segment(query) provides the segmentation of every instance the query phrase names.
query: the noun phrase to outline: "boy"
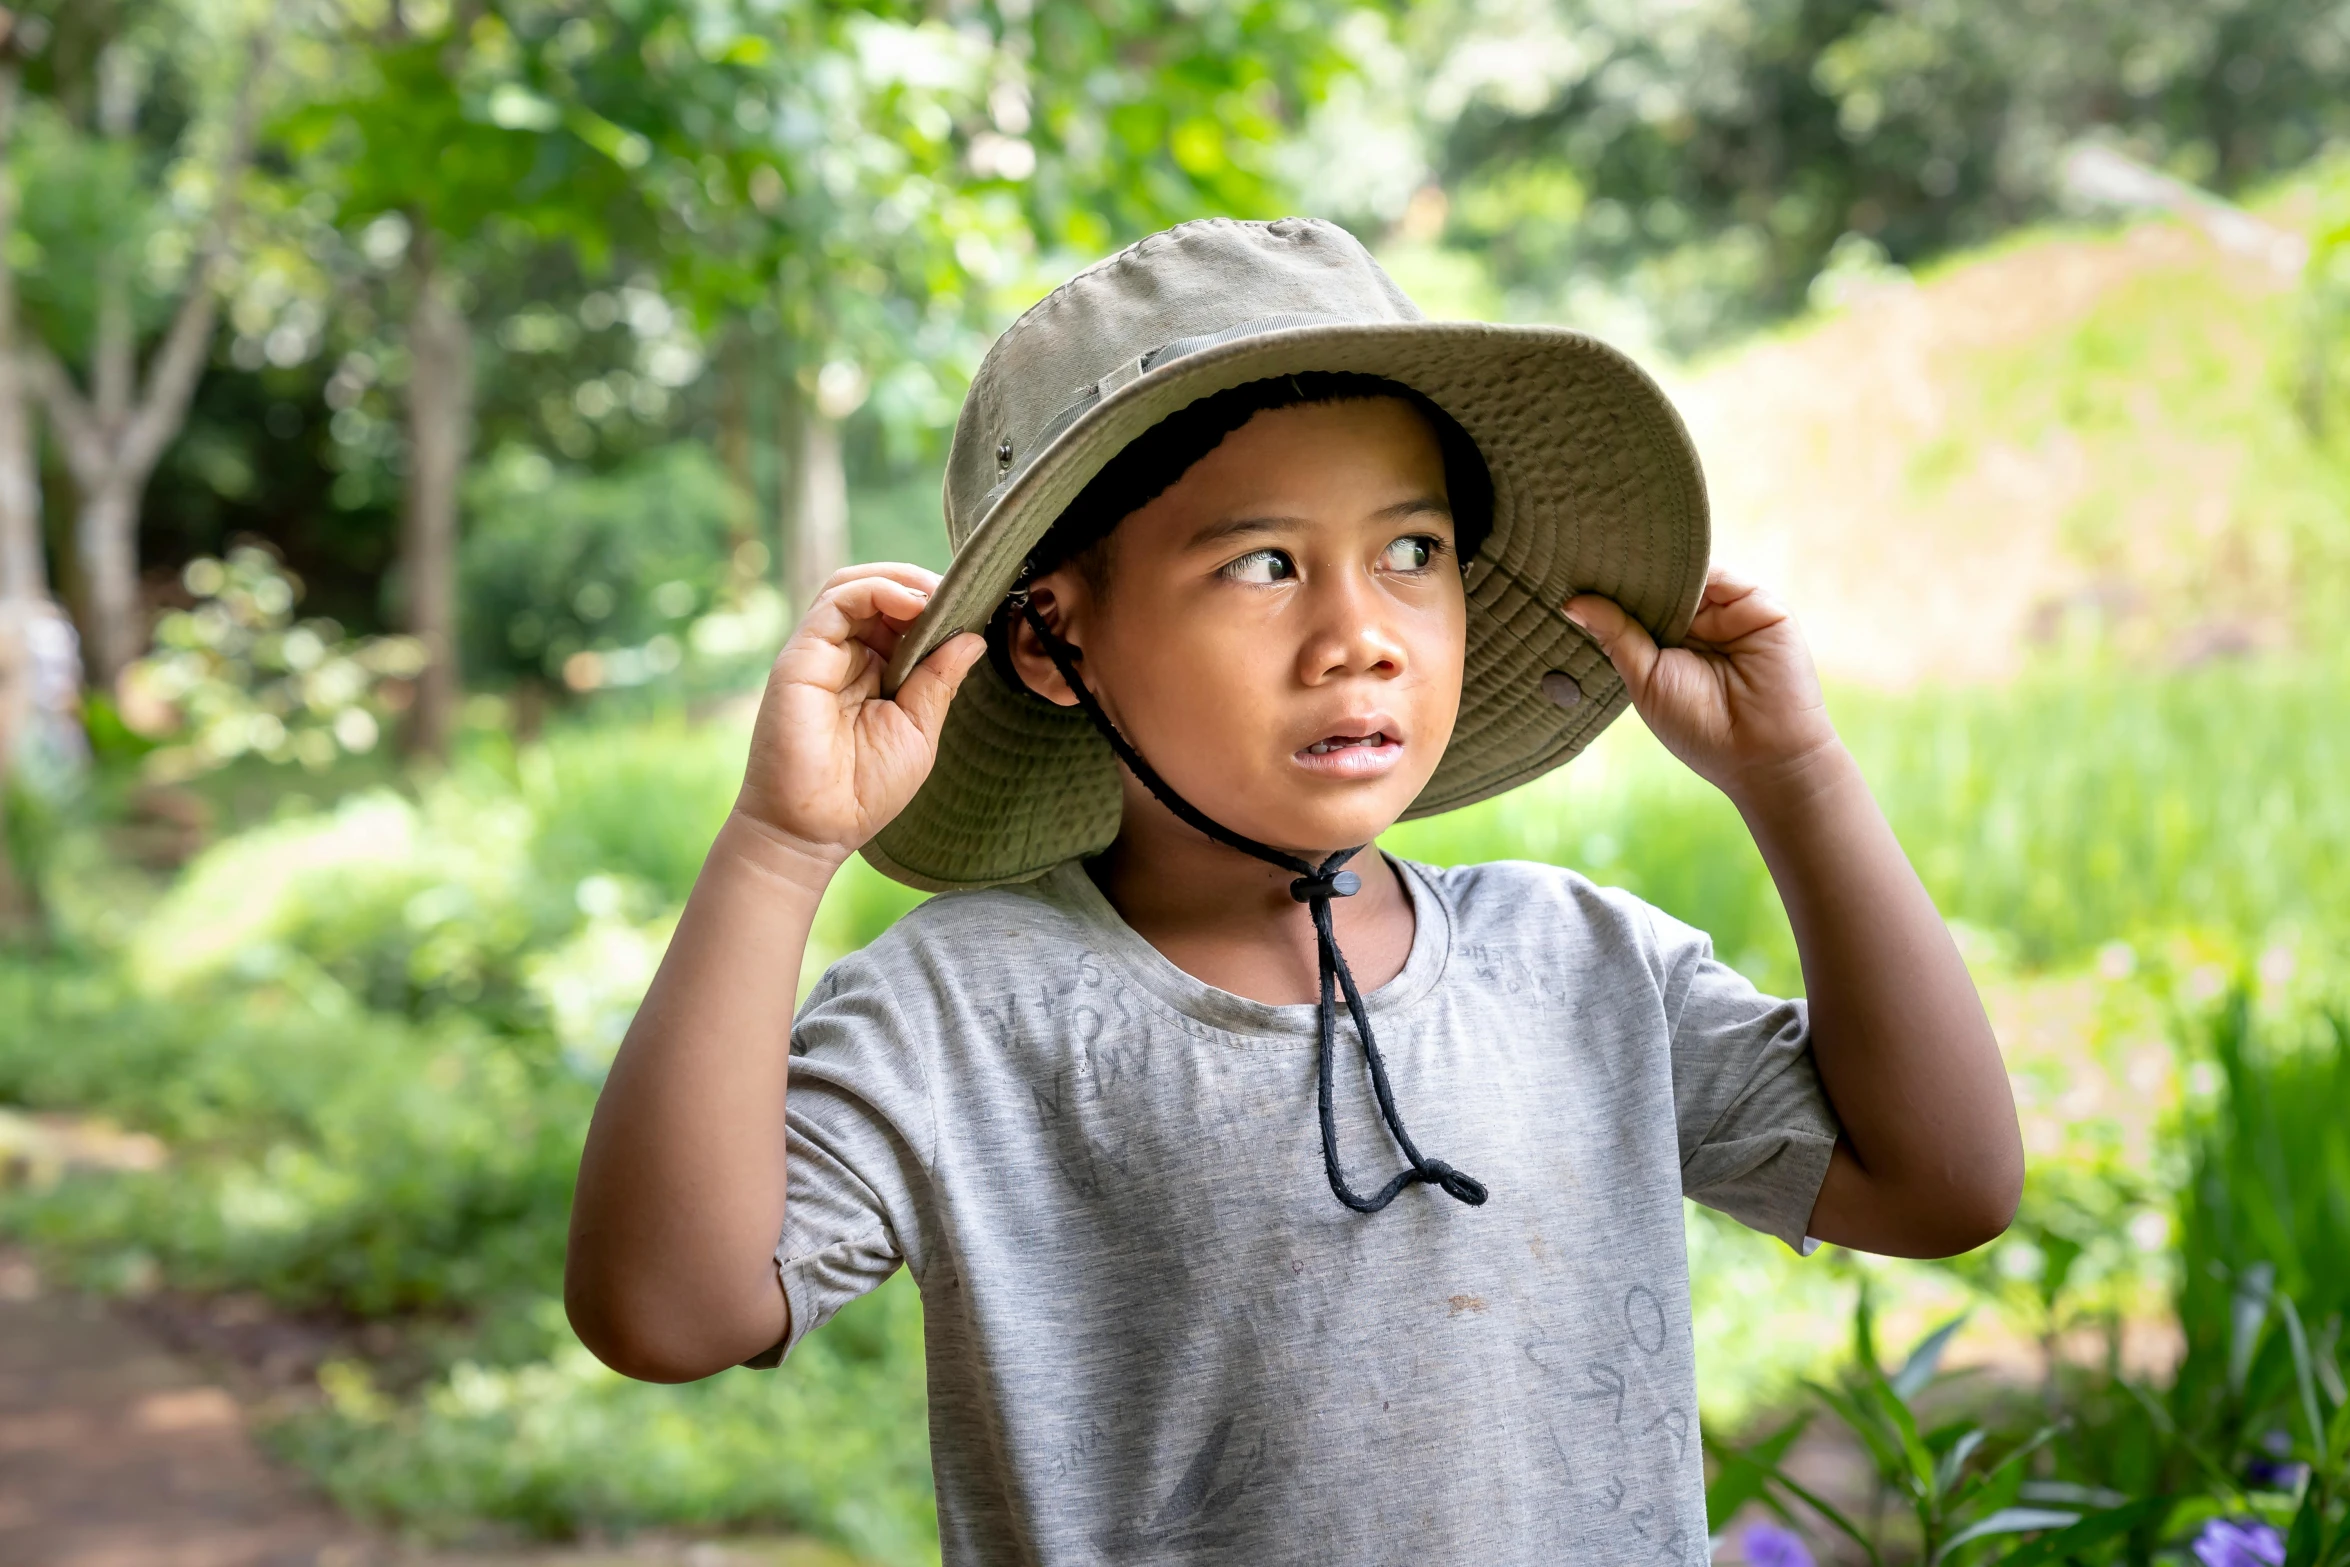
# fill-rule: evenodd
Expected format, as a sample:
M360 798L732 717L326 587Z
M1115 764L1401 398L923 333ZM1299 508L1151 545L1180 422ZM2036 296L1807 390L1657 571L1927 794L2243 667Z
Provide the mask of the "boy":
M774 666L743 785L599 1103L578 1182L566 1298L583 1341L628 1375L679 1381L780 1354L903 1261L922 1287L942 1545L947 1562L1700 1563L1707 1558L1681 1202L1685 1193L1789 1241L1938 1256L1982 1244L2011 1216L2023 1162L2001 1061L1963 964L1826 716L1796 628L1762 591L1706 566L1705 500L1693 453L1661 393L1618 354L1565 330L1426 323L1351 237L1322 223L1208 221L1159 234L1075 278L1005 332L974 379L948 460L949 574L866 566L836 576ZM1628 698L1673 752L1736 801L1768 860L1800 940L1809 1004L1761 997L1692 931L1632 898L1543 865L1429 869L1366 848L1395 820L1484 798L1567 760ZM906 882L952 889L828 972L788 1025L807 930L828 878L855 850Z

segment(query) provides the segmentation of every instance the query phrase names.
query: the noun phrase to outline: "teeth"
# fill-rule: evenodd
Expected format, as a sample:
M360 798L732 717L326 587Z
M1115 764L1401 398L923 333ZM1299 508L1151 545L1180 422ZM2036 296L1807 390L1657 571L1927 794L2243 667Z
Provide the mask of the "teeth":
M1335 737L1314 743L1307 748L1310 754L1324 755L1339 749L1378 744L1384 740L1384 735L1379 733L1358 737Z

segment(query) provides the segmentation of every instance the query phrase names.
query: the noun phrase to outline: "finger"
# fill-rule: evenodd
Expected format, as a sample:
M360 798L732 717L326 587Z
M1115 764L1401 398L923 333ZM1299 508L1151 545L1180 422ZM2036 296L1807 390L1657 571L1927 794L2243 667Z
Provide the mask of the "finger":
M1760 584L1739 568L1726 562L1715 561L1709 568L1703 602L1731 603L1755 590Z
M963 680L986 650L985 638L967 631L954 636L924 659L901 685L894 699L935 750L948 710Z
M824 591L778 656L773 674L788 683L812 685L834 693L849 693L875 657L885 660L928 601L917 591L886 577L870 576L851 580Z
M855 638L887 656L904 628L918 618L930 602L927 589L915 588L886 575L874 574L852 577L829 588L820 594L806 621L806 628L826 641L842 643Z
M934 593L940 580L939 574L921 566L903 562L870 562L849 565L834 572L819 590L819 594L850 581L871 576L883 577L927 594Z
M1752 582L1710 584L1691 625L1691 639L1705 644L1726 646L1792 618L1786 606L1768 589Z
M1660 655L1655 643L1643 627L1612 600L1598 595L1580 595L1564 606L1564 614L1593 638L1615 667L1636 702L1644 696Z

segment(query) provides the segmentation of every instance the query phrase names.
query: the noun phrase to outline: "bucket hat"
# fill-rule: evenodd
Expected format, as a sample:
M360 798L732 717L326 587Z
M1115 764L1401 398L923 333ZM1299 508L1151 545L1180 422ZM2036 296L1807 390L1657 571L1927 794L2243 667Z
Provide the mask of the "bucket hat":
M1480 449L1493 483L1491 531L1465 568L1466 654L1459 719L1445 755L1405 818L1441 813L1500 793L1570 760L1625 708L1626 692L1603 652L1562 610L1579 592L1610 596L1665 646L1680 641L1693 618L1706 576L1710 526L1702 474L1688 434L1660 388L1619 350L1569 328L1429 321L1349 233L1320 219L1198 220L1150 236L1075 276L1020 317L986 353L961 410L948 457L944 502L953 563L883 674L885 694L951 635L984 629L1020 581L1029 554L1089 481L1132 440L1193 401L1254 381L1307 371L1370 374L1413 388L1447 412ZM986 659L972 669L947 716L933 770L908 806L860 851L884 875L929 891L1029 880L1114 839L1122 813L1117 758L1087 715L1009 686Z

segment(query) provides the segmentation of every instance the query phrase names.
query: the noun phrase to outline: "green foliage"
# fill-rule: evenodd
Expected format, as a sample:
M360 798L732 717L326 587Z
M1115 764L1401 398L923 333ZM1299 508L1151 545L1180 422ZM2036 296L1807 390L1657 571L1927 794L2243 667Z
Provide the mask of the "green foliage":
M152 778L182 781L246 755L323 771L341 754L373 751L380 735L386 682L412 679L423 667L422 648L408 637L348 638L333 620L293 617L302 587L265 549L243 545L221 560L200 556L183 569L182 580L196 604L164 615L155 629L156 650L130 667L121 683L124 703L148 749L144 768Z
M2321 183L2306 275L2299 398L2303 418L2313 435L2336 453L2350 454L2350 161L2337 159Z
M2322 665L2218 665L2172 677L2082 670L2034 674L2005 689L1932 691L1901 699L1837 692L1830 703L1874 790L1945 915L1993 936L2009 957L2035 967L2077 960L2116 940L2155 949L2169 933L2198 932L2247 945L2290 928L2350 932L2350 799L2335 783L2350 766L2350 735L2334 717L2350 699L2350 676ZM1521 856L1568 864L1631 890L1711 933L1725 958L1773 985L1799 986L1791 936L1760 858L1727 801L1676 764L1629 718L1580 761L1535 785L1460 812L1396 829L1383 840L1392 850L1448 863Z
M549 1535L643 1527L785 1527L829 1533L879 1563L935 1561L917 1300L903 1283L843 1314L774 1374L738 1372L682 1390L631 1383L601 1368L568 1336L555 1295L579 1145L599 1081L738 781L746 737L738 730L666 720L616 729L561 729L520 752L485 741L418 797L369 791L229 837L190 864L119 948L68 924L68 956L0 961L0 1103L102 1116L165 1140L169 1166L0 1191L0 1229L39 1246L63 1277L99 1290L257 1291L286 1309L399 1324L404 1348L389 1366L338 1362L321 1377L326 1399L274 1438L358 1512L427 1534L498 1522ZM915 900L858 865L842 875L819 917L814 964L861 944Z
M99 258L138 254L152 242L162 221L145 186L137 147L83 135L47 105L35 104L25 113L9 157L21 204L9 264L19 275L24 309L61 352L84 354L95 337L101 281L107 273ZM149 270L134 271L133 310L141 325L156 327L172 302Z
M332 1495L358 1513L430 1532L486 1518L552 1536L663 1525L699 1528L793 1528L830 1534L875 1563L915 1565L938 1560L921 1376L921 1313L911 1281L900 1275L832 1320L774 1373L737 1370L682 1388L630 1382L598 1364L568 1334L552 1301L538 1308L546 1358L502 1367L460 1360L413 1399L388 1395L359 1362L333 1363L321 1375L327 1403L277 1431L278 1448L317 1472Z
M1891 1374L1880 1365L1871 1303L1865 1288L1854 1315L1853 1357L1839 1386L1814 1384L1815 1397L1857 1438L1873 1467L1880 1494L1908 1509L1902 1525L1865 1527L1786 1472L1782 1460L1802 1424L1791 1424L1748 1450L1725 1449L1708 1497L1709 1525L1718 1528L1747 1501L1760 1501L1792 1523L1798 1506L1849 1540L1874 1567L1893 1559L1914 1560L1926 1566L1993 1559L2018 1534L2048 1535L2093 1522L2077 1507L2051 1507L2026 1484L2026 1464L2057 1432L2052 1426L2001 1443L1987 1426L1966 1418L1932 1425L1920 1401L1940 1375L1941 1358L1964 1319L1953 1319L1922 1339Z
M555 472L542 457L517 453L483 471L469 488L468 511L475 520L460 548L463 665L487 684L521 677L560 682L568 659L581 652L626 653L650 675L667 674L684 661L684 636L694 618L740 585L729 546L730 503L725 480L700 446L682 442L647 455L605 477Z
M2279 1039L2282 1024L2257 1024L2247 995L2240 990L2228 998L2203 1032L2223 1086L2209 1102L2190 1107L2186 1138L2193 1164L2180 1207L2180 1320L2187 1336L2188 1367L2171 1390L2171 1414L2182 1432L2224 1459L2253 1456L2269 1429L2295 1430L2301 1440L2325 1446L2321 1423L2297 1406L2313 1352L2330 1403L2346 1401L2339 1359L2344 1322L2350 1319L2350 1117L2350 1015L2308 1020L2308 1040Z
M2070 142L2090 132L2120 135L2187 178L2232 191L2305 161L2350 131L2350 56L2331 8L2314 0L2261 0L2220 9L2187 0L1888 5L1858 0L1726 0L1706 5L1528 10L1463 0L1415 10L1405 32L1412 57L1441 84L1426 113L1437 173L1457 195L1449 238L1488 257L1505 284L1556 309L1579 278L1623 285L1647 305L1667 339L1686 347L1803 307L1839 246L1864 240L1903 266L1986 240L2058 205L2057 163Z
M149 1000L123 994L118 977L97 971L49 972L0 970L17 1026L0 1035L0 1094L19 1105L97 1110L168 1139L178 1166L117 1181L78 1179L9 1199L9 1226L54 1250L84 1282L121 1287L162 1275L193 1289L256 1289L287 1305L378 1315L420 1310L473 1309L541 1290L561 1268L563 1214L591 1087L551 1066L547 1050L500 1040L459 1019L421 1028L361 1012L334 995L256 984L238 998Z
M2333 1567L2350 1559L2350 1387L2345 1384L2342 1341L2350 1273L2350 1139L2340 1108L2350 1100L2350 1023L2337 1011L2260 1016L2240 989L2194 1025L2194 1049L2213 1071L2211 1091L2189 1105L2182 1133L2192 1172L2178 1195L2178 1312L2186 1354L2166 1388L2141 1387L2110 1366L2065 1371L2047 1390L2058 1420L1954 1383L1928 1402L1959 1417L1936 1425L1922 1413L1950 1327L1930 1337L1890 1376L1878 1367L1868 1295L1856 1309L1854 1360L1840 1384L1815 1388L1817 1400L1868 1452L1883 1494L1906 1503L1911 1517L1898 1531L1861 1523L1786 1475L1782 1460L1808 1416L1747 1447L1717 1443L1708 1518L1717 1530L1749 1502L1849 1538L1869 1561L1997 1561L2009 1567L2069 1560L2145 1562L2236 1529L2266 1530L2289 1567ZM2006 1555L1986 1554L1994 1534L2040 1531L2038 1538ZM1971 1512L1994 1508L2000 1531L1966 1522ZM2000 1465L1981 1464L1983 1452L2003 1452Z

